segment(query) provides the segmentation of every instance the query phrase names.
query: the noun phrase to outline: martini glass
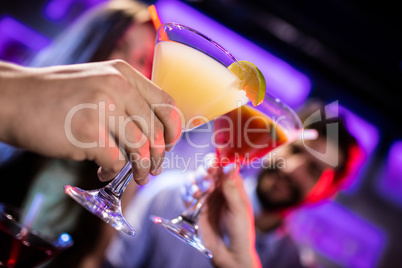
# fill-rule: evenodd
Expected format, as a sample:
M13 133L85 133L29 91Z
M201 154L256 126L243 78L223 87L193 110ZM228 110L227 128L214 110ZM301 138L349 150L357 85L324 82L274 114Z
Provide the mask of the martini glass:
M248 102L245 91L241 89L243 84L227 67L233 64L238 64L240 69L244 69L232 55L211 39L192 29L182 25L173 23L160 25L157 33L152 75L152 81L172 96L176 103L181 118L183 132L191 130ZM132 166L128 162L118 175L107 185L101 189L85 190L69 185L65 185L65 192L76 201L89 211L111 225L116 229L132 236L136 233L124 217L121 210L121 197L128 183L132 177ZM154 105L155 109L166 104Z
M16 268L21 267L34 267L50 259L61 252L72 246L73 242L71 238L68 234L64 233L53 239L46 236L26 225L22 223L21 215L18 210L0 202L0 267Z
M232 163L241 167L252 163L269 155L274 150L299 138L302 130L302 125L299 118L293 110L284 104L278 99L266 94L263 104L258 106L259 110L248 105L245 105L226 114L214 120L214 129L213 138L216 151L216 156L207 155L204 166L211 166L211 162L215 162L214 157L217 157L217 162L222 167ZM192 204L179 216L171 220L155 216L150 217L152 221L164 227L180 239L186 242L201 252L208 258L213 258L212 253L203 244L198 235L198 219L204 204L214 187L214 177L207 176L206 168L201 167L196 170L195 180L193 184L187 187L186 192L190 195L188 199L194 198ZM198 197L191 196L195 191Z

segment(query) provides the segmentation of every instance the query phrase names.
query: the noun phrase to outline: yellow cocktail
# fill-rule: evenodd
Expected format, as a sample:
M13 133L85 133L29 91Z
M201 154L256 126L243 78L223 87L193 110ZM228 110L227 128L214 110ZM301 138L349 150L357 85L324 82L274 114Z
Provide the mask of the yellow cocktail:
M187 131L226 113L246 103L250 98L255 106L261 101L265 92L265 81L262 75L256 67L249 63L244 62L240 63L218 44L192 29L178 24L164 24L159 29L157 34L153 73L153 81L174 98L182 116L183 131ZM122 214L120 200L124 190L132 176L132 168L130 160L115 178L106 186L98 189L90 190L85 190L69 185L65 185L65 192L76 201L92 213L111 225L118 230L133 236L135 232L131 225L126 221ZM209 256L210 252L198 241L196 236L191 236L186 240ZM182 232L173 232L177 234Z
M258 105L263 100L265 92L265 81L261 73L253 64L246 62L238 62L233 56L214 41L194 30L183 25L168 23L159 27L157 34L152 76L152 80L174 99L182 117L182 125L183 131L187 131L227 113L247 103L250 99L254 105ZM165 228L184 241L196 248L206 256L211 259L211 253L198 238L196 220L198 213L192 215L183 215L173 220L164 219L156 216L151 217L155 223ZM194 221L188 220L194 216Z
M189 130L201 124L209 121L234 109L248 102L245 91L241 89L243 83L227 67L232 64L237 62L230 54L215 43L203 36L186 27L175 24L165 24L159 29L156 43L153 67L152 80L172 97L175 101L179 111L182 115L183 130Z

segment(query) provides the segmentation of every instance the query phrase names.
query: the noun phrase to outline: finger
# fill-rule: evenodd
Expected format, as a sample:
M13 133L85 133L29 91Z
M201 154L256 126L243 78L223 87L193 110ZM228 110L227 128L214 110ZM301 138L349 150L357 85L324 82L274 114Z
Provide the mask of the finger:
M150 144L148 139L142 131L138 127L136 124L131 121L126 124L126 130L128 137L134 137L134 142L126 140L125 147L129 160L132 166L133 172L133 178L139 185L143 185L147 183L149 179L149 175L152 163L150 157Z
M125 121L129 120L133 121L142 132L146 136L150 143L150 156L151 164L150 173L153 175L159 175L162 171L162 163L164 159L165 153L164 126L157 116L154 113L147 102L140 94L135 97L137 104L126 107L126 112L128 116ZM126 132L126 136L130 134ZM126 122L122 125L124 125L128 122Z
M246 239L252 241L255 239L253 210L250 200L244 188L242 177L240 176L238 168L233 168L229 170L225 170L222 182L222 191L226 201L228 212L229 210L229 221L233 223L231 227L228 230L228 235L235 246L231 249L235 250L235 248L240 249L244 246L241 239ZM246 230L242 235L237 235L238 230Z
M222 182L222 191L227 201L228 208L232 211L237 212L241 212L245 209L247 209L248 197L244 189L243 182L239 173L239 169L236 165L231 165L225 167L223 171Z
M222 238L222 237L217 231L217 226L215 226L215 223L210 221L210 217L211 211L208 210L212 206L206 205L202 211L198 222L200 227L199 232L200 230L200 236L206 248L207 248L211 251L213 255L213 259L211 260L215 267L234 267L234 265L225 265L232 260L231 253L229 249Z
M143 149L139 148L138 153L130 153L130 162L132 166L133 178L137 184L142 185L144 185L148 183L149 179L149 175L151 163L149 156L149 150L144 145Z
M155 120L151 120L150 125L149 123L150 128L146 130L146 126L139 126L142 131L146 134L149 141L150 158L151 164L150 173L153 175L159 175L162 171L162 163L164 159L165 155L164 127L162 123L161 123L157 117Z
M201 237L203 241L207 248L209 248L214 254L215 255L220 251L221 251L219 255L226 251L226 247L220 235L217 231L217 229L215 225L215 222L210 222L210 217L211 211L209 211L210 207L211 206L207 203L201 212L200 217L198 223L200 227L200 231Z
M109 170L105 170L101 167L99 167L97 171L97 175L99 180L105 182L103 181L108 181L114 178L118 173L112 172Z
M151 122L151 129L149 134L148 132L148 139L150 142L150 148L151 168L151 174L154 175L159 175L162 171L162 165L165 155L164 127L163 125L157 118L154 123Z
M115 130L115 138L118 143L120 148L124 148L128 161L131 163L133 171L133 178L137 183L142 185L147 183L149 174L151 168L150 151L150 144L147 135L140 128L135 122L132 117L119 116L118 126Z
M139 143L137 147L145 147L147 142L149 152L150 164L150 173L153 175L159 175L162 171L162 163L164 159L165 155L164 128L161 122L156 118L155 121L151 120L147 115L143 115L141 113L127 118L127 121L131 119L141 133L141 138ZM138 131L134 127L130 126L129 122L126 122L125 136L129 139L136 136L133 132ZM133 148L133 147L130 142L125 143ZM148 110L145 107L143 111ZM148 108L149 113L151 111Z
M180 137L182 128L180 111L178 109L172 97L151 81L127 64L121 64L117 66L127 78L135 90L130 91L135 94L140 93L141 95L147 102L158 118L164 126L164 138L167 149L170 150Z
M164 138L167 152L168 151L172 150L174 146L180 138L182 133L182 120L184 120L184 116L176 105L174 101L167 93L162 90L160 93L160 100L151 100L152 105L154 112L158 118L164 126Z
M115 141L113 137L109 134L107 137L106 142L107 146L102 147L98 146L95 150L95 154L94 161L101 167L98 171L98 176L99 180L103 181L107 181L113 179L120 171L124 167L126 160L123 154L120 150Z

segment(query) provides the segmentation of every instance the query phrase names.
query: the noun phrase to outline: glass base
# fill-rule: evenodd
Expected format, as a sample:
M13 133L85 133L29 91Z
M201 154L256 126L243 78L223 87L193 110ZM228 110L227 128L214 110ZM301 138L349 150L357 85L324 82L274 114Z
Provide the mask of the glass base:
M86 191L74 186L66 185L65 184L64 189L66 194L67 194L87 210L115 228L116 229L125 233L131 236L135 236L135 231L131 226L124 218L122 214L121 209L120 200L116 197L107 197L106 198L107 194L102 194L103 189L90 190ZM109 198L115 198L111 200Z
M168 220L157 216L151 216L151 220L155 223L165 228L169 231L174 235L183 241L192 246L204 254L207 258L211 259L213 256L210 250L207 249L202 243L200 239L197 235L197 227L180 216L172 220Z

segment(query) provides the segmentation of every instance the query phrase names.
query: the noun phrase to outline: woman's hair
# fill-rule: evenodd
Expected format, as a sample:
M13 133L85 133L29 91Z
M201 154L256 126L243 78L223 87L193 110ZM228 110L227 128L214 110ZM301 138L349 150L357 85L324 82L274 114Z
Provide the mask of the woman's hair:
M147 9L147 5L141 2L126 0L114 0L104 3L102 3L85 13L73 23L73 25L56 37L52 44L25 64L32 67L38 67L82 63L107 60L116 44L128 28L133 23L152 23Z

